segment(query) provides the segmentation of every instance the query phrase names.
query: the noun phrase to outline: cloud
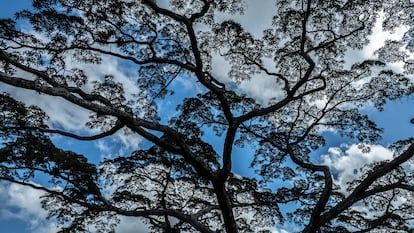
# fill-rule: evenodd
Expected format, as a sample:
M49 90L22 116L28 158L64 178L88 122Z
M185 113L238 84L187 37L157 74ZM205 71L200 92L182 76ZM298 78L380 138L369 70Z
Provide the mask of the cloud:
M102 155L104 157L111 156L113 148L111 145L104 140L101 140L94 142L94 145L99 151Z
M116 232L121 233L148 233L149 231L148 225L145 224L141 219L134 217L126 217L122 216L121 218L120 216L120 223L116 228Z
M281 96L283 96L283 92L281 88L281 86L278 86L274 79L269 78L269 77L258 76L254 76L249 80L244 81L240 84L239 88L243 91L250 97L257 99L259 103L263 104L267 104L269 100L273 98L280 99Z
M328 154L321 157L324 164L328 166L337 174L335 180L340 186L343 191L346 189L347 183L359 177L359 173L355 173L354 171L357 170L365 165L373 162L380 161L389 160L393 158L393 152L387 148L380 145L370 145L370 150L368 153L364 153L355 143L351 145L342 145L342 147L332 147L328 149Z
M278 84L275 78L267 75L262 72L257 74L250 75L250 79L242 80L239 84L235 85L235 81L230 79L228 76L231 67L229 63L225 58L215 54L212 58L212 71L213 75L217 80L235 88L240 92L247 95L249 97L256 99L260 104L265 105L273 98L277 99L281 99L284 95L284 91L282 89L283 86ZM271 71L273 71L271 67L275 65L268 59L264 59L264 66L268 68Z
M121 131L117 133L116 132L114 142L117 143L122 143L122 144L126 150L135 150L139 149L139 146L143 140L144 140L142 136L141 136L137 134L129 132L131 131L123 132ZM117 154L123 155L123 153L119 153Z
M20 101L21 101L28 105L36 105L43 109L47 113L50 118L49 120L49 124L58 126L65 129L70 130L79 130L85 127L83 123L89 119L89 111L70 103L62 98L58 97L52 97L44 95L40 95L34 92L34 91L17 88L2 84L0 91L9 93L13 97Z
M46 220L47 212L41 207L40 202L40 198L44 193L41 191L13 183L9 184L2 183L0 186L0 200L3 204L3 206L0 210L0 217L6 219L17 219L26 223L30 231L34 233L55 233L58 229L56 224L51 220Z
M387 39L394 40L400 40L403 36L406 31L407 31L407 27L400 27L391 32L389 31L383 31L382 25L384 18L384 13L380 13L380 17L377 20L372 30L372 34L368 38L370 42L361 50L351 50L346 53L345 60L347 62L347 66L349 67L356 62L360 62L366 59L378 59L378 56L374 52L384 46ZM396 64L387 64L388 67L398 71L402 71L403 65L401 62Z
M270 27L272 23L272 17L276 10L276 6L275 1L271 0L261 0L260 2L252 1L246 1L247 8L243 15L239 15L219 14L217 18L218 22L224 21L230 19L240 23L245 29L251 33L256 36L260 36L265 29Z
M26 223L30 232L35 233L55 233L59 229L56 223L52 220L46 220L47 212L41 207L40 198L44 193L44 192L20 185L12 183L2 183L0 186L0 199L2 206L0 209L0 218L7 219L16 219ZM120 223L116 228L116 233L145 233L149 232L148 227L140 218L120 216Z
M50 118L48 122L51 127L61 129L83 135L97 134L99 129L88 129L85 125L90 119L91 112L83 108L69 102L62 98L39 94L33 91L14 87L7 85L1 85L0 92L6 92L18 100L28 105L36 105L43 109ZM112 57L104 56L101 64L86 64L67 61L68 69L76 67L84 70L88 77L89 84L82 88L88 91L92 90L92 82L102 80L107 75L114 75L114 81L123 83L126 99L134 99L133 95L140 91L135 83L136 76L132 76L137 71L132 67L120 64L118 60ZM142 141L142 137L131 133L127 134L122 130L112 137L116 143L120 143L128 149L138 149L139 145ZM17 75L27 79L32 79L29 74L20 71ZM97 148L103 149L104 144L100 143ZM110 145L114 144L113 140ZM111 147L107 145L105 147Z

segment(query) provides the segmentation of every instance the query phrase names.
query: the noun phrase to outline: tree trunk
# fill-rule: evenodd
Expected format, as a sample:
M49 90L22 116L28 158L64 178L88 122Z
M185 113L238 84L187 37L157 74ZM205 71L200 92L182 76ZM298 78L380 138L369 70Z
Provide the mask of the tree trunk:
M238 229L237 226L236 221L233 214L232 205L230 198L226 191L224 183L220 182L221 183L217 183L213 184L214 186L215 193L217 198L220 209L221 210L225 226L226 232L227 233L238 233Z

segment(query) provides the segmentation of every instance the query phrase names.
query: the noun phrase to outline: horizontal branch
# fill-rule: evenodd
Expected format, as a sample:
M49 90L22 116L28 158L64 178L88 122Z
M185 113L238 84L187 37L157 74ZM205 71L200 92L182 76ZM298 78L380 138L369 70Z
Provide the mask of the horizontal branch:
M63 87L54 87L37 85L35 81L28 80L21 78L8 75L0 71L0 82L2 82L17 87L37 91L52 96L59 96L74 104L99 114L108 115L116 117L127 127L152 142L164 148L173 153L180 154L205 178L209 180L213 179L212 171L196 155L192 153L185 141L175 130L167 126L135 117L129 113L110 106L106 106L94 103L74 95L69 91ZM170 142L166 142L148 131L149 130L158 131L170 136L174 141Z
M82 136L64 131L60 130L43 128L37 127L26 127L22 126L18 127L6 127L0 126L0 130L10 130L31 131L38 131L46 133L57 134L68 137L83 141L88 141L95 140L106 137L112 135L121 129L124 125L121 121L117 121L117 123L109 130L96 135L88 136Z
M93 204L77 200L77 199L68 196L61 192L54 190L48 189L48 188L31 183L16 180L9 177L0 177L0 180L4 180L21 185L30 187L34 189L43 191L49 194L58 196L72 203L80 205L89 209L93 211L102 212L114 212L120 215L126 216L137 217L162 216L166 216L164 215L175 217L189 224L197 230L202 233L215 233L209 229L209 228L202 224L198 221L193 216L186 214L181 211L172 209L139 210L137 211L126 210L116 207L110 204L108 200L103 200L104 205Z

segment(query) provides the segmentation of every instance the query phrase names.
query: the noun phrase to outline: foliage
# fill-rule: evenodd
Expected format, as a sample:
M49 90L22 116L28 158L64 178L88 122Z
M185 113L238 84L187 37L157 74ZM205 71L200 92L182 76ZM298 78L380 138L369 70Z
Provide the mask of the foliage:
M239 0L173 0L167 1L136 0L79 1L67 0L33 0L33 9L18 12L15 19L0 19L0 82L18 88L32 90L49 98L59 97L92 113L85 126L101 130L97 135L83 136L49 124L47 114L37 106L28 106L6 93L0 96L0 133L3 146L0 150L0 179L44 190L43 207L61 223L61 232L89 232L92 224L96 231L112 232L120 216L138 217L145 220L153 232L269 232L276 224L293 223L304 232L412 232L414 208L412 198L414 190L412 164L414 145L409 139L391 146L395 153L394 159L365 166L355 180L349 183L345 193L334 183L331 169L310 155L325 144L325 130L333 130L366 146L379 141L382 131L359 109L370 104L381 110L387 101L412 95L414 88L412 81L412 23L413 5L409 0L325 1L313 0L277 1L271 27L263 31L262 35L251 34L236 18L222 21L220 15L241 15L248 4ZM105 159L99 164L91 164L85 156L57 148L51 139L54 134L80 140L95 140L112 135L122 130L142 136L145 140L140 149L127 156ZM383 30L393 30L404 25L408 29L401 41L389 40L376 53L378 59L347 61L346 55L367 45L374 26L383 14ZM256 178L242 177L232 172L232 161L246 158L235 152L234 147L247 145L255 149L251 166L258 172ZM241 88L243 83L259 78L275 85L274 98L263 100ZM102 77L92 77L90 69L98 69L108 56L137 73L107 74ZM178 100L174 115L167 116L159 110ZM219 56L228 64L228 73L213 65ZM48 177L50 185L39 185L32 182L40 175ZM184 97L179 93L185 85L191 85L193 92ZM32 30L20 29L16 20L29 22ZM397 62L404 64L401 72L388 65ZM126 91L131 80L137 91L131 94ZM283 204L292 204L292 210L282 210ZM279 184L271 189L268 184Z

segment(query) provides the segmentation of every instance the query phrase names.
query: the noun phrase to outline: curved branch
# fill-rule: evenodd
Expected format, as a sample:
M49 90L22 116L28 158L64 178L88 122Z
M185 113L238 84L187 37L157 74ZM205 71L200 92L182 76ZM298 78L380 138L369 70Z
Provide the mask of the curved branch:
M189 20L192 22L193 22L197 19L202 17L207 13L210 8L211 0L203 0L204 5L203 6L200 12L196 13L192 15L191 16Z
M300 94L296 96L294 96L295 92L304 84L306 83L307 78L301 79L300 83L297 83L289 94L283 99L275 104L261 109L253 110L243 115L238 117L234 120L238 122L238 123L242 123L247 121L253 118L263 116L276 111L284 107L291 102L302 98L313 93L324 90L326 87L326 80L323 76L318 76L317 80L318 79L322 81L322 86L310 90ZM311 75L310 74L309 70L313 70L313 66L312 68L311 66L307 72L307 75Z
M148 6L156 13L164 15L169 17L177 21L182 22L189 20L187 18L183 16L166 9L162 8L157 5L156 1L152 0L143 0L142 3Z
M314 79L320 79L323 84L319 87L302 93L295 96L296 92L308 81L315 67L315 64L311 57L306 53L302 52L301 55L308 62L309 66L306 71L304 75L292 88L286 97L275 104L261 109L253 110L243 115L236 118L236 121L242 123L255 117L263 116L278 110L295 100L300 99L306 96L316 92L324 90L326 87L326 81L324 77L320 75Z
M0 126L0 130L19 130L26 131L24 130L34 131L38 131L46 133L57 134L68 137L83 141L87 141L100 139L114 134L121 129L124 125L121 121L117 121L117 123L109 130L96 135L88 136L82 136L68 132L60 130L51 129L36 127L23 127L25 126L17 127L4 127Z
M288 146L287 151L289 153L290 157L294 163L304 168L309 169L315 172L323 172L324 176L324 180L325 182L323 191L313 210L311 214L311 219L306 227L303 232L311 233L316 231L321 227L320 221L321 221L320 217L321 213L325 210L325 207L332 193L333 185L332 175L328 166L319 165L315 165L311 163L307 163L297 157L296 156L290 146Z

